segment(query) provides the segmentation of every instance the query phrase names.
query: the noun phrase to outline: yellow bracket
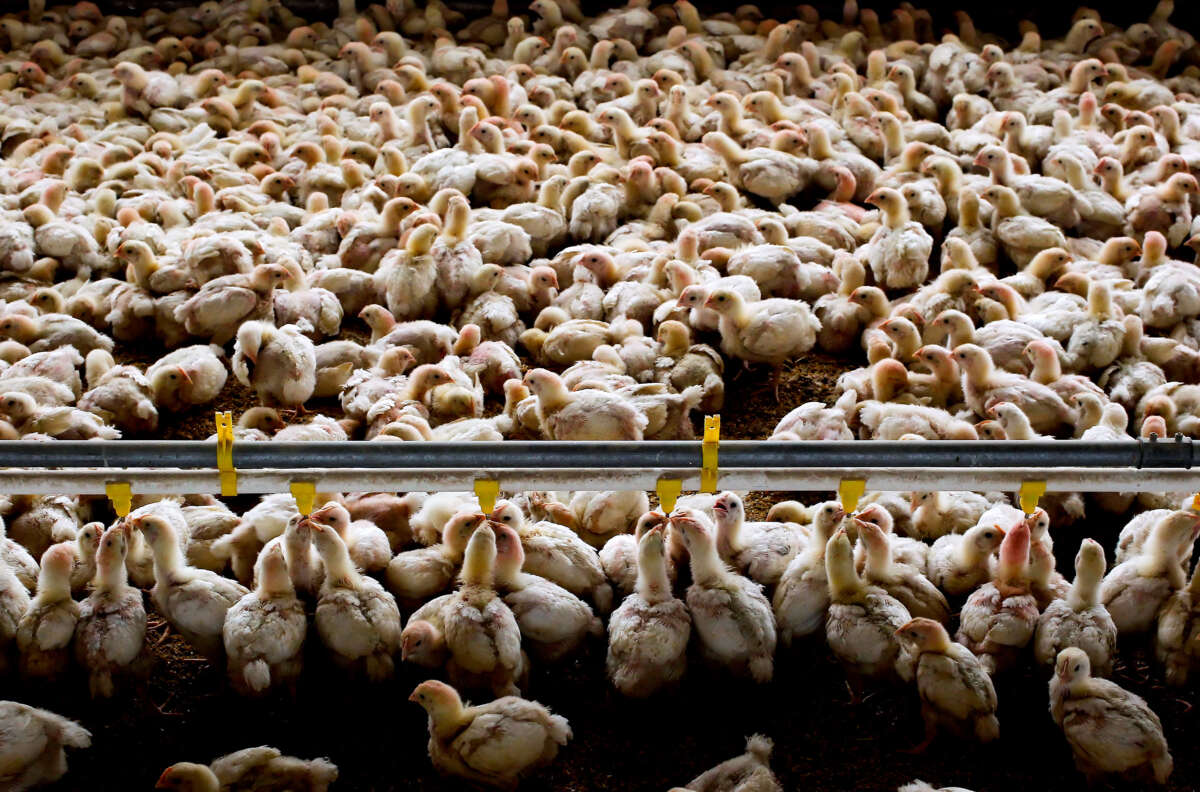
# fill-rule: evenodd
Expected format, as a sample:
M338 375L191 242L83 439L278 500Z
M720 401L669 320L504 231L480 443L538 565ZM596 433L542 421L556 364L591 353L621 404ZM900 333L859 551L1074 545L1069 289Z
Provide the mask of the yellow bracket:
M682 481L679 479L659 479L656 484L656 493L658 497L661 512L665 515L669 515L675 508L676 502L682 491Z
M1019 492L1019 500L1022 510L1026 515L1031 514L1036 510L1039 500L1046 493L1047 485L1045 481L1026 481L1022 483Z
M474 490L480 505L481 511L485 514L489 514L495 509L495 504L499 494L499 481L492 479L477 479L474 483Z
M221 490L221 495L229 497L237 495L237 474L233 464L232 452L234 439L232 412L215 412L215 421L217 432L217 466L219 471Z
M1193 496L1190 506L1190 510L1200 512L1200 493Z
M720 436L720 415L705 416L702 450L702 464L700 492L713 493L717 491L718 469L718 452Z
M840 481L838 491L839 500L844 511L849 514L854 512L857 508L858 502L865 492L866 479L847 479Z
M131 510L132 500L131 486L128 482L118 481L106 483L105 488L106 494L112 503L114 510L118 517L123 518L127 516Z
M307 516L312 512L316 494L314 482L300 481L294 481L290 483L290 490L295 500L299 512L303 515Z

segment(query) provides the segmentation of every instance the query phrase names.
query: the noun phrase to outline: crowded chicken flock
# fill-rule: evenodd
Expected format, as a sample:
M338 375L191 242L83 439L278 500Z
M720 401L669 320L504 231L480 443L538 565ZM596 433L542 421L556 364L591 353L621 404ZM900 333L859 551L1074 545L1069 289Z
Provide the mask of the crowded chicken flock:
M333 22L306 22L277 0L251 0L107 17L91 1L51 8L32 0L27 12L0 18L0 439L64 440L154 437L164 414L211 410L236 379L261 402L237 417L236 440L482 441L691 439L701 412L719 412L740 368L783 369L813 349L867 364L840 377L836 403L802 403L781 419L770 440L1120 439L1200 433L1200 274L1187 247L1200 248L1200 47L1171 21L1171 0L1125 30L1082 8L1061 39L1024 24L1017 44L980 33L962 11L950 33L906 3L886 21L850 1L837 19L801 5L792 20L767 19L752 5L704 19L688 0L654 6L645 0L586 18L573 0L536 0L519 16L498 0L490 15L468 19L440 2L341 7ZM880 685L907 686L920 701L927 745L942 734L987 743L1001 734L993 675L1041 667L1051 716L1083 777L1166 784L1173 765L1159 718L1140 697L1105 678L1127 642L1149 641L1165 683L1182 686L1200 659L1200 575L1188 575L1200 514L1188 493L1052 497L1027 513L1000 492L869 493L856 503L776 503L765 521L748 521L742 492L685 496L665 515L642 492L511 493L486 514L472 493L328 493L304 516L290 494L270 495L240 515L213 497L139 499L129 517L113 520L106 503L73 496L15 497L0 502L0 667L8 678L85 685L93 699L129 696L149 670L148 614L161 616L243 696L294 695L307 653L323 652L346 676L384 683L403 662L429 671L410 698L427 712L431 767L471 783L511 789L569 744L573 727L529 695L529 668L569 659L586 642L608 642L606 670L615 695L644 698L682 683L694 663L767 685L789 652L831 652L843 665L854 699ZM23 790L59 779L96 728L14 701L0 702L0 789ZM159 788L325 790L339 775L329 759L298 759L266 745L163 770ZM698 792L777 790L769 736L752 735L744 753L678 788ZM1128 514L1111 562L1099 542L1084 539L1067 581L1052 555L1055 529L1091 513ZM117 362L132 348L163 351L149 367ZM340 418L305 413L320 404L341 406Z

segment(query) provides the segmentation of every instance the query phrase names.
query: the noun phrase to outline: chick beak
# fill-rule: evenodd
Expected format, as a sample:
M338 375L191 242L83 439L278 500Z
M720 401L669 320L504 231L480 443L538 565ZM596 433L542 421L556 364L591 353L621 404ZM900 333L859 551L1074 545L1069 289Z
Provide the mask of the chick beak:
M177 367L180 374L184 381L188 383L189 385L193 383L192 379L185 368L181 366Z
M708 308L712 308L716 305L714 297L711 296L706 299L704 303L704 307Z
M415 691L408 697L408 701L413 702L417 702L418 700L418 695Z

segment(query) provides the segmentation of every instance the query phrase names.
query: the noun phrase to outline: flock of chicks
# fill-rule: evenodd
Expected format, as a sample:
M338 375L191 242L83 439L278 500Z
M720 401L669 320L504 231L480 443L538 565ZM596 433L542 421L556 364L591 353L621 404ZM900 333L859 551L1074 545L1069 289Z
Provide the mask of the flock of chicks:
M1200 431L1200 269L1173 256L1200 243L1200 50L1161 1L1148 21L1121 30L1083 8L1061 41L1026 26L1016 48L977 32L966 13L939 39L927 13L904 4L887 24L850 1L840 22L801 6L789 22L764 18L753 5L703 20L688 0L652 7L644 0L585 19L574 0L533 0L529 16L509 16L505 2L471 22L441 3L342 6L332 24L304 22L276 0L245 1L107 17L89 2L50 9L33 0L27 13L0 18L6 53L0 68L0 439L111 439L155 433L161 414L212 404L232 375L262 401L239 418L239 440L624 440L693 438L693 412L722 408L726 362L780 368L811 350L866 355L868 365L841 377L836 404L804 403L781 420L771 439L1110 439ZM682 499L669 516L652 510L644 492L522 493L483 515L470 494L330 494L307 516L286 496L270 496L241 516L213 498L162 499L105 528L102 506L76 497L16 498L2 504L9 528L0 541L0 652L25 678L52 679L82 668L94 697L112 697L148 671L144 598L246 696L295 686L309 630L335 665L372 681L392 677L396 657L441 673L411 695L429 713L429 754L439 771L483 784L512 788L572 737L566 720L522 696L531 663L554 663L608 631L607 676L621 694L642 698L682 680L690 653L759 683L772 680L776 648L823 638L858 690L870 680L897 679L917 686L929 741L944 729L987 743L999 735L992 675L1033 659L1053 670L1049 706L1088 778L1118 773L1165 783L1172 765L1159 720L1140 698L1108 681L1118 637L1150 633L1169 682L1182 685L1200 658L1193 632L1200 575L1186 576L1200 519L1179 495L1142 495L1108 572L1102 547L1085 539L1070 586L1055 569L1050 526L1083 517L1082 497L1062 497L1027 515L993 494L872 494L850 515L838 504L778 504L766 522L748 522L738 493ZM0 784L19 791L66 772L63 748L88 746L88 731L46 710L0 701ZM338 770L263 747L164 771L159 787L326 789ZM694 791L781 789L767 764L772 743L755 735L745 753L687 784ZM145 369L114 359L115 346L155 340L170 351ZM284 424L314 399L337 399L345 416ZM339 336L355 315L371 330L365 344ZM1095 507L1125 513L1136 497L1108 494ZM459 689L497 698L467 707Z

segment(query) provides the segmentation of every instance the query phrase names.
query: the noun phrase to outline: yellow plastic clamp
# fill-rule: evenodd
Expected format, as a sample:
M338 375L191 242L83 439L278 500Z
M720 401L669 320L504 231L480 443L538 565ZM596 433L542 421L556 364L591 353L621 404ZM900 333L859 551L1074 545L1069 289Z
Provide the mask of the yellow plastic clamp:
M712 493L717 492L718 468L718 454L720 435L720 415L705 416L702 449L701 492Z
M306 481L294 481L290 483L290 490L295 500L299 512L303 515L309 515L313 510L316 494L314 482Z
M852 513L857 510L858 502L865 492L866 479L847 479L840 481L838 491L839 500L843 510L847 513Z
M1193 496L1190 506L1191 511L1200 512L1200 493Z
M106 483L105 488L106 494L112 503L114 510L118 517L123 518L127 516L131 510L132 500L131 486L128 482L118 481Z
M664 515L668 515L674 510L676 502L682 491L682 481L679 479L659 479L656 484L656 492L660 506L660 510Z
M215 421L217 433L217 465L220 477L221 495L229 497L237 495L237 474L233 464L232 452L234 439L232 412L215 412Z
M494 510L496 501L499 494L499 484L498 480L490 479L477 479L474 483L474 491L477 497L481 510L485 514L489 514Z
M1039 500L1046 493L1047 485L1045 481L1026 481L1022 483L1019 492L1019 501L1023 512L1028 515L1033 513L1037 508Z

